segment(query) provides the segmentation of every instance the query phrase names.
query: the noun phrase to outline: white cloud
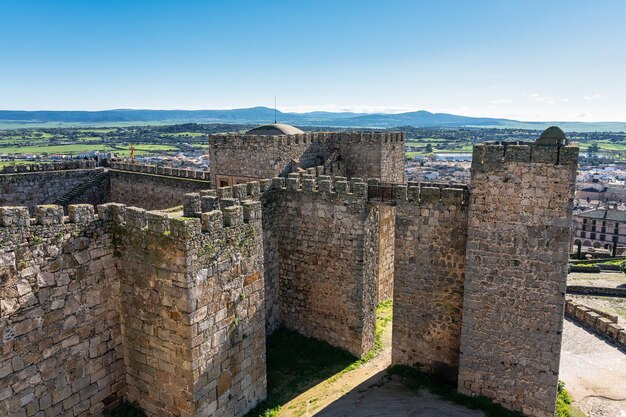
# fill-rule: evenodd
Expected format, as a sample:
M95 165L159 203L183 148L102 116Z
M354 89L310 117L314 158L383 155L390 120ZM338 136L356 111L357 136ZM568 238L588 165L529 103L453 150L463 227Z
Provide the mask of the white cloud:
M512 100L508 99L496 99L491 101L491 104L495 105L502 104L507 104L512 102Z
M588 95L583 97L584 100L593 100L598 99L603 97L601 95L596 93L597 94L592 95Z

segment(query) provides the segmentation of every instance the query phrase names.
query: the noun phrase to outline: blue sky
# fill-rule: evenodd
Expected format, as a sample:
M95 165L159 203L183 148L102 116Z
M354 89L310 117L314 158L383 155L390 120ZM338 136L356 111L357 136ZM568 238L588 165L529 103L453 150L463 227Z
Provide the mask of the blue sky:
M278 95L278 108L285 111L342 110L399 112L421 109L477 116L492 116L531 120L626 121L626 1L531 0L467 1L324 1L137 1L97 0L14 1L0 0L0 109L77 109L94 110L116 108L197 109L272 106L274 94Z

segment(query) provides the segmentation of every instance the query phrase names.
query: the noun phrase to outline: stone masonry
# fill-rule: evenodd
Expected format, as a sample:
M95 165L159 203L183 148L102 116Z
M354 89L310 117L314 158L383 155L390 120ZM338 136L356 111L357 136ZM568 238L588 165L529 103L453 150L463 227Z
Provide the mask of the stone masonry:
M3 252L0 256L0 331L3 335L0 374L0 415L23 416L91 416L116 407L124 400L136 401L152 416L240 416L265 397L265 321L260 202L247 201L213 201L212 211L185 213L192 217L169 218L166 214L112 203L99 206L97 215L92 205L71 205L68 218L60 206L37 206L32 220L26 207L0 207L0 237Z
M559 128L549 128L535 143L481 144L474 147L471 186L450 188L444 184L403 183L403 135L392 133L312 133L277 136L215 136L210 139L213 181L219 175L244 177L246 183L218 188L206 172L121 164L106 170L85 166L11 168L0 175L5 206L0 209L0 416L99 416L125 401L137 401L150 417L242 416L266 396L266 336L279 327L287 327L363 356L374 345L376 303L394 297L392 362L414 366L457 383L460 393L485 396L530 416L545 417L554 413L562 326L571 207L578 147L568 144ZM80 195L120 201L97 205L71 203ZM77 178L66 186L58 178ZM53 201L69 205L41 205ZM43 187L43 197L34 188Z
M340 176L331 181L330 177L304 178L301 184L298 174L291 174L283 188L284 180L276 178L274 184L278 206L274 214L277 219L275 231L278 241L278 301L281 326L296 330L305 335L323 340L347 350L357 356L362 356L373 347L375 330L375 316L378 251L379 211L377 206L367 204L366 184L357 179L350 183Z
M321 174L365 178L377 178L384 182L398 183L404 181L404 137L402 133L390 132L321 132L276 136L242 135L209 135L209 147L211 166L211 175L213 184L220 185L217 180L218 176L249 178L253 180L280 176L285 177L290 173L326 164L326 170Z
M62 198L74 189L84 183L89 182L100 169L88 164L73 165L58 167L54 170L45 170L25 171L21 169L17 172L5 172L0 175L0 205L7 206L27 206L32 211L37 204L51 204ZM92 191L92 198L80 202L95 204L107 202L106 188L102 187ZM18 165L18 167L26 167L26 165ZM93 184L98 187L102 184ZM75 203L79 201L71 201Z
M417 366L423 371L436 374L442 378L455 381L458 375L464 281L465 253L467 238L467 206L468 188L448 188L444 185L436 186L432 184L412 184L408 187L401 186L395 200L396 206L394 308L392 354L393 363Z
M554 415L558 376L566 285L569 241L578 151L575 145L566 145L562 132L552 139L548 129L537 142L525 144L482 144L474 146L464 292L459 380L459 392L487 396L509 408L522 411L527 415L545 417Z

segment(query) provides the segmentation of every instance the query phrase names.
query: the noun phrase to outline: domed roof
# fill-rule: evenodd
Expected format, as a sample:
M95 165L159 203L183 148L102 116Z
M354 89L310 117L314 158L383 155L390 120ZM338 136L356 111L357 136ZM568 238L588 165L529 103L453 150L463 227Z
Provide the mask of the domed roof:
M566 144L567 142L566 136L564 132L559 127L555 126L551 126L544 131L537 140L536 143L551 145Z
M285 124L276 123L272 124L264 125L249 130L246 134L249 135L282 135L303 134L303 131L295 127Z

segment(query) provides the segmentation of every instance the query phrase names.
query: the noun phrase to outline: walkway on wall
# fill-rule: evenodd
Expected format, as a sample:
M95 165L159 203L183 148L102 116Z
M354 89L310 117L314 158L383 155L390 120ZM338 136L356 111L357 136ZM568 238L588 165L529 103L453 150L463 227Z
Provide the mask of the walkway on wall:
M626 352L621 350L569 320L565 320L564 326L559 378L565 382L565 387L575 400L575 404L589 417L603 417L626 416L626 361Z

